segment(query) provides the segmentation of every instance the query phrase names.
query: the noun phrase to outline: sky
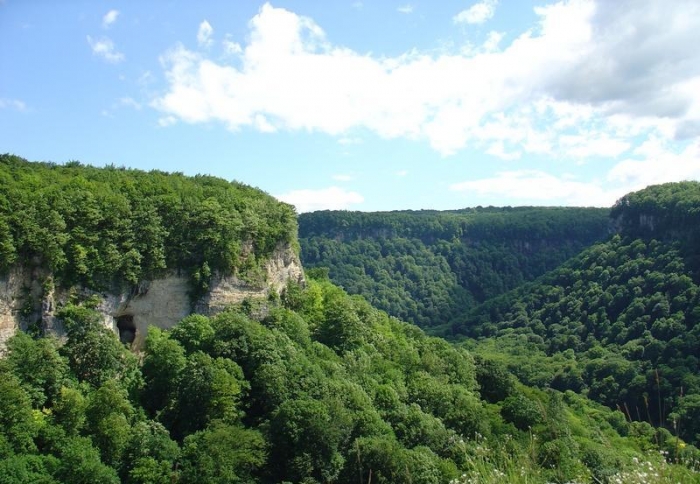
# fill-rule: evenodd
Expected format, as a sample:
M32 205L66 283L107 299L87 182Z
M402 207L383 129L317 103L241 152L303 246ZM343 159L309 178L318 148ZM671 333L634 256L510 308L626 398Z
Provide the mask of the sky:
M323 209L376 210L453 209L483 205L610 206L625 193L662 182L700 179L700 3L696 0L572 0L392 1L388 0L304 1L204 1L0 0L0 150L34 161L69 162L213 175L255 186L304 212Z

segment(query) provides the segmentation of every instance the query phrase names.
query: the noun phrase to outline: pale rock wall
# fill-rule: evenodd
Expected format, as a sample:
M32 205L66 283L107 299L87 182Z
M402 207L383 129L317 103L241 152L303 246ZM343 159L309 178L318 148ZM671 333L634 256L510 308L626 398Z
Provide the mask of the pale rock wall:
M23 279L21 271L13 270L5 277L0 279L0 344L4 345L4 342L16 332L20 315L20 309L21 301L14 296L21 293Z
M102 316L104 325L118 334L117 322L122 318L126 318L135 330L135 338L131 348L142 349L148 326L152 325L166 330L192 312L187 278L174 273L165 277L142 283L136 292L108 293L99 294L86 290L81 290L81 295L87 297L97 294L100 300L97 309ZM63 327L54 315L57 307L69 299L69 291L49 289L46 294L42 293L38 275L18 268L10 272L6 277L0 278L0 352L4 347L6 341L20 328L24 329L23 320L35 321L40 319L44 332L62 338L65 334ZM287 244L277 248L264 267L265 281L257 284L248 282L238 277L215 274L211 279L209 292L196 304L194 312L209 315L223 311L229 305L242 302L246 298L266 297L272 291L280 293L289 281L303 282L303 271L298 257ZM31 288L32 300L42 302L26 318L22 318L21 309L26 300L27 288Z

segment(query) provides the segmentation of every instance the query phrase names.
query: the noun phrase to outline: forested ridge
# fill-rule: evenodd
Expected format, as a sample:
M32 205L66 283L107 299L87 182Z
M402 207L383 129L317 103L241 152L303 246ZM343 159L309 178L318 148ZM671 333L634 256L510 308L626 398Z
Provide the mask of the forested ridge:
M214 317L190 315L169 331L150 328L142 356L135 356L99 323L89 301L64 306L58 313L69 333L63 345L51 337L36 338L20 332L9 341L7 354L0 365L0 483L282 483L396 483L695 482L698 453L694 447L643 422L629 422L622 412L610 410L570 391L529 388L520 383L499 362L471 356L469 352L376 310L358 296L351 297L327 280L310 280L305 288L291 283L281 299L248 301Z
M299 234L302 250L302 260L306 268L327 267L332 280L352 294L361 294L374 305L401 319L426 327L445 324L479 303L506 292L553 269L591 244L608 236L612 227L608 209L523 207L513 208L480 207L453 211L409 211L367 213L338 211L323 211L299 215Z
M657 425L676 430L681 436L697 445L700 441L700 290L698 283L700 235L700 182L687 182L656 186L625 196L613 207L612 213L622 231L606 242L594 245L556 270L533 282L475 308L454 324L453 331L477 338L484 353L508 353L508 366L526 384L576 391L613 408L620 408L635 420L650 420Z
M0 154L0 272L4 272L14 264L49 269L58 284L69 286L77 284L96 290L117 285L133 285L144 279L151 279L169 270L182 271L190 277L194 296L202 294L213 271L255 275L255 271L280 243L296 244L297 223L294 209L259 190L242 184L204 175L189 177L177 173L151 172L113 167L97 168L73 162L62 165L50 163L31 163L19 157Z
M147 484L240 483L372 483L377 484L630 482L634 483L697 482L700 456L687 425L696 406L688 390L698 381L692 373L683 383L686 393L651 393L646 421L598 396L583 375L581 387L560 385L546 372L561 370L563 382L571 381L565 365L578 362L584 348L567 348L568 338L560 341L525 330L509 326L507 315L519 297L514 291L454 317L454 332L472 332L482 340L467 339L456 344L430 336L335 285L321 269L314 269L303 285L290 281L282 295L272 291L267 299L246 300L215 316L189 315L168 331L150 327L141 352L135 353L104 326L96 309L100 297L79 292L55 310L66 338L21 331L9 340L0 365L0 484L111 483ZM255 189L215 178L78 165L33 164L7 154L2 158L1 265L4 271L16 264L40 265L55 271L57 282L97 288L137 282L167 270L186 270L196 291L206 290L207 272L228 270L253 273L278 244L296 244L294 210ZM516 209L482 209L494 222L491 233L528 234L507 224L524 218L557 241L566 233L586 234L594 226L605 232L610 223L600 210ZM693 263L693 252L682 243L644 242L644 248L619 236L585 251L582 257L610 243L627 248L629 260L659 259L659 273ZM670 297L668 308L650 324L672 332L680 310L686 324L698 315L690 307L697 298L692 274L660 281ZM636 364L603 339L585 352L596 369ZM668 368L690 368L695 363L677 338L671 338L674 356ZM663 391L669 379L656 359L646 370ZM457 227L472 210L443 214ZM445 231L462 244L467 225ZM662 411L649 410L658 394Z

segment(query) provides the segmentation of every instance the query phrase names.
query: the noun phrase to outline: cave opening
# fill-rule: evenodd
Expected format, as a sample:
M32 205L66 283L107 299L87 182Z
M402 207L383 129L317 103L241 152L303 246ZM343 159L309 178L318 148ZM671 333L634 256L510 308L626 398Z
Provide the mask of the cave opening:
M119 332L119 338L122 343L127 344L131 344L135 340L136 334L136 327L134 323L133 315L122 315L117 318L117 328Z

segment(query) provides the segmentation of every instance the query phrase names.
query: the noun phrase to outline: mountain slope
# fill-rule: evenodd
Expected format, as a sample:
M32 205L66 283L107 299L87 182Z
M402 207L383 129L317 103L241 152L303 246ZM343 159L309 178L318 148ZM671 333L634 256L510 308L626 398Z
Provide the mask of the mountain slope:
M327 267L331 279L352 294L361 294L374 305L397 317L425 327L443 324L477 304L505 292L554 268L589 245L606 237L609 233L608 210L572 208L494 208L490 207L441 212L423 211L365 213L355 212L318 212L299 215L299 228L302 260L307 268Z
M497 353L508 352L511 356L509 365L526 383L585 393L591 398L614 408L623 409L630 419L645 420L675 430L683 437L695 443L700 442L700 289L698 283L698 264L700 197L700 183L687 182L652 187L623 197L611 211L621 232L610 240L593 246L554 271L533 282L475 308L453 324L453 331L481 339L481 347Z
M377 310L360 296L350 296L323 276L303 283L290 278L284 291L233 304L214 316L191 314L167 331L151 326L140 354L132 353L102 321L98 310L103 293L81 290L79 285L133 284L120 257L106 257L127 249L147 254L162 246L167 270L183 265L195 283L207 282L205 264L213 271L231 270L252 277L270 242L294 243L290 207L276 202L260 192L216 179L71 166L35 165L5 157L3 204L5 264L48 264L62 284L78 284L54 311L66 333L62 341L49 334L17 332L9 341L0 365L0 481L10 483L225 483L405 483L426 484L590 482L624 482L654 474L656 482L697 482L698 450L662 429L626 420L624 415L570 391L529 387L517 381L498 360L481 357ZM166 221L180 216L179 225L160 225L157 218L131 218L130 211L151 211ZM138 246L153 227L166 229L165 242ZM116 203L132 231L113 230L115 207ZM136 265L135 280L166 269ZM46 223L46 212L54 222L55 234Z
M191 315L167 333L152 327L140 363L96 319L87 302L64 306L60 314L69 330L67 340L60 348L52 338L33 339L22 332L10 340L7 358L0 363L0 472L5 482L198 483L204 482L297 483L305 484L371 482L382 484L500 483L617 482L641 471L636 462L649 460L642 471L664 473L665 478L647 482L692 482L698 475L687 467L665 464L659 450L684 463L698 452L689 446L680 451L677 440L657 433L649 426L626 422L624 416L572 393L526 388L493 364L473 360L468 352L440 339L428 337L416 327L390 317L356 296L351 297L327 281L312 281L304 288L291 284L281 301L248 301L214 317Z
M0 155L0 274L15 264L48 269L60 284L68 287L74 284L101 290L112 285L133 285L169 270L181 271L189 276L194 296L202 295L213 272L249 274L252 278L262 262L282 243L296 245L297 224L294 209L259 190L238 183L207 176L188 177L155 171L149 172L112 167L96 168L73 162L63 165L30 162L13 155Z

